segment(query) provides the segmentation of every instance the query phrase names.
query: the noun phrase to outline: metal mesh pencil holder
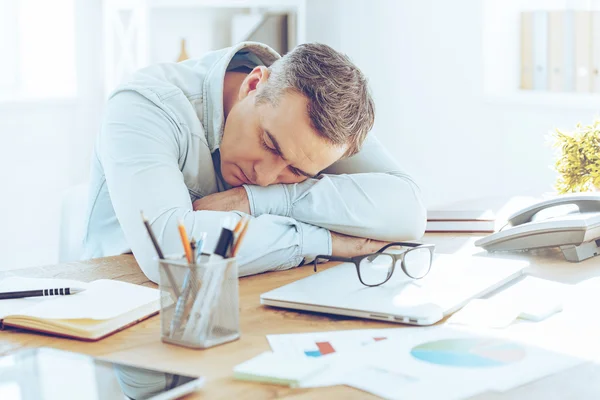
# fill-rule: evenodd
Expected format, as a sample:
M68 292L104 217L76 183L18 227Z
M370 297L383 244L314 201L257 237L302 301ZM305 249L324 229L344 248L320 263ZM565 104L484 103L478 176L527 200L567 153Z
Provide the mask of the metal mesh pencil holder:
M238 339L240 335L239 322L239 305L238 272L237 262L235 258L222 259L209 261L209 257L203 255L199 263L195 264L188 264L185 258L174 260L160 260L159 269L159 286L161 293L161 341L192 348L206 348L221 344Z

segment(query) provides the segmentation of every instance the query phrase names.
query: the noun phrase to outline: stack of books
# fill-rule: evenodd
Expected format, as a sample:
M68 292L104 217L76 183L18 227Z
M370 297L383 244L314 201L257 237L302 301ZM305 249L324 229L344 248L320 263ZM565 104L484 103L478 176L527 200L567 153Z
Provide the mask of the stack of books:
M511 214L532 203L536 198L519 196L510 198L497 197L475 198L452 203L441 204L429 208L427 219L426 232L485 232L490 233L501 229Z
M426 232L495 232L495 213L491 210L432 210L428 212Z

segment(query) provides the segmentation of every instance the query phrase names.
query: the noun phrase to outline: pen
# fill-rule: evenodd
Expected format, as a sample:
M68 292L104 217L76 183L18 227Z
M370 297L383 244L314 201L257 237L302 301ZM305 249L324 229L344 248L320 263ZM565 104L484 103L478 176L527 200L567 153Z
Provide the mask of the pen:
M194 237L193 236L190 243L191 255L191 259L190 264L196 264L197 252L197 243Z
M215 249L213 255L211 255L211 259L216 255L227 259L229 252L233 239L233 231L227 228L223 227L222 229Z
M0 300L7 299L13 299L29 297L35 297L65 295L71 295L79 293L84 291L87 289L74 287L72 288L54 288L50 289L28 290L24 291L4 292L0 293Z
M206 240L207 233L205 232L201 232L198 239L196 247L197 248L196 253L196 262L198 262L201 258L203 248L205 240Z

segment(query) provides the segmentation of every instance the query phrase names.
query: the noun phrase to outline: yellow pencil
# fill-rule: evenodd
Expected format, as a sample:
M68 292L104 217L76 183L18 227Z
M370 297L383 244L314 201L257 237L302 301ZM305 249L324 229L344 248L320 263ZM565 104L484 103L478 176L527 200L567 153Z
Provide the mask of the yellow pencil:
M245 216L241 218L236 225L233 231L234 235L239 235L243 227L246 217Z
M178 227L182 242L187 260L191 264L193 260L192 257L192 250L190 244L184 224L182 219L179 219Z
M234 245L234 247L232 253L232 257L235 257L243 240L249 226L250 219L247 219L245 224L240 233Z

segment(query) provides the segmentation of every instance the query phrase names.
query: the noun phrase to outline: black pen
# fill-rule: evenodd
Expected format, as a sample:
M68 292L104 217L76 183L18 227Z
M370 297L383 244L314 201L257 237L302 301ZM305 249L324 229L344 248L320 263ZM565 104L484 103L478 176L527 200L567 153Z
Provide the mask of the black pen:
M0 293L0 300L9 299L13 299L29 297L34 297L64 295L70 295L78 293L87 290L82 288L54 288L52 289L48 289L32 290L9 292L4 292Z

